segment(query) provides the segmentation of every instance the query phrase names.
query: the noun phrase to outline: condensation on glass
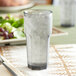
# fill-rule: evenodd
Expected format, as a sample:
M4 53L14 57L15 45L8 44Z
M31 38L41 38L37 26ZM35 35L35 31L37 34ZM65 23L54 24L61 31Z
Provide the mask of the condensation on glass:
M48 54L48 49L49 51L48 47L49 49L50 36L52 32L52 12L51 11L43 10L27 10L29 11L25 11L24 14L24 31L26 35L27 41L27 55L28 67L34 70L38 70L45 69L47 68Z

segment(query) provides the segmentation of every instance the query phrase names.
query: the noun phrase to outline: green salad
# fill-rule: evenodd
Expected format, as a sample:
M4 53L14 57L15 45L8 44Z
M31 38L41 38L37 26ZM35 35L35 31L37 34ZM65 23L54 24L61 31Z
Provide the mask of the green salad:
M13 38L17 39L24 38L25 37L24 32L24 18L15 17L10 15L8 15L5 17L0 16L0 39L4 40L7 39L15 39Z

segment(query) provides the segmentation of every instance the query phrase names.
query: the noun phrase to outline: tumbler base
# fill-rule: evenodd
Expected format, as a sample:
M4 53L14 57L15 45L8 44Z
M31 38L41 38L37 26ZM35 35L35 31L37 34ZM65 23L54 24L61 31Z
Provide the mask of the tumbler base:
M42 70L47 68L47 64L37 64L33 65L35 64L31 65L28 64L28 68L32 69L33 70Z
M74 25L66 24L61 24L62 27L74 27Z

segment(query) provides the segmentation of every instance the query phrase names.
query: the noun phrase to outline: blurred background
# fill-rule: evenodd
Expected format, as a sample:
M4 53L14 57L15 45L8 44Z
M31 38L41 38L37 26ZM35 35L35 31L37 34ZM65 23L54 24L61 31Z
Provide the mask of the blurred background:
M21 33L19 36L18 32L20 31L24 32L22 31L24 31L23 28L24 30L23 25L25 23L21 22L25 19L17 21L18 19L15 18L16 17L23 18L23 11L27 10L28 9L45 9L53 11L53 27L55 27L53 30L54 37L53 35L51 39L51 44L61 44L72 43L76 43L76 36L74 35L76 31L75 32L76 27L75 29L76 21L76 11L75 7L76 9L76 4L75 0L0 0L0 12L1 18L0 16L1 21L0 23L0 27L5 28L1 26L6 22L9 22L10 23L8 26L8 24L6 25L5 23L5 27L10 26L10 28L14 28L13 27L16 29L18 28L19 31L17 31L14 37L16 40L17 38L21 39L22 35L24 37L21 32L19 33ZM20 41L20 44L22 41L21 42L20 40L16 42L18 43ZM6 16L4 20L2 17ZM10 16L13 15L14 18L12 18L12 16ZM22 28L20 25L22 24ZM7 28L8 30L9 32L9 28ZM19 21L22 23L20 24ZM10 38L13 37L12 35ZM73 27L71 28L69 28L69 27ZM57 30L58 28L60 30ZM68 33L68 35L65 34ZM8 37L5 38L8 39ZM0 43L2 43L1 40ZM9 15L7 14L11 14ZM3 24L2 22L3 20ZM68 27L67 29L66 27L67 27ZM56 27L57 29L55 29ZM5 20L6 18L6 21ZM11 23L11 26L10 25Z
M46 4L55 5L59 5L59 0L32 0L37 4Z
M24 5L28 3L30 1L36 2L34 3L36 4L48 4L59 5L59 0L7 0L9 1L5 0L0 0L0 6L13 6Z

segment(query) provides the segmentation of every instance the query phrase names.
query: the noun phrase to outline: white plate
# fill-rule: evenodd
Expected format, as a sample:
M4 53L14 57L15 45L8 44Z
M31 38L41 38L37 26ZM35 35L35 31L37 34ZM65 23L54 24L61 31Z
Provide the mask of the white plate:
M10 39L4 40L0 40L0 44L10 45L13 44L26 44L26 38L21 38L23 39Z
M19 11L24 9L29 8L33 6L34 6L34 2L31 2L27 4L22 6L18 6L14 7L16 6L8 7L0 7L0 11L7 12L12 12Z

